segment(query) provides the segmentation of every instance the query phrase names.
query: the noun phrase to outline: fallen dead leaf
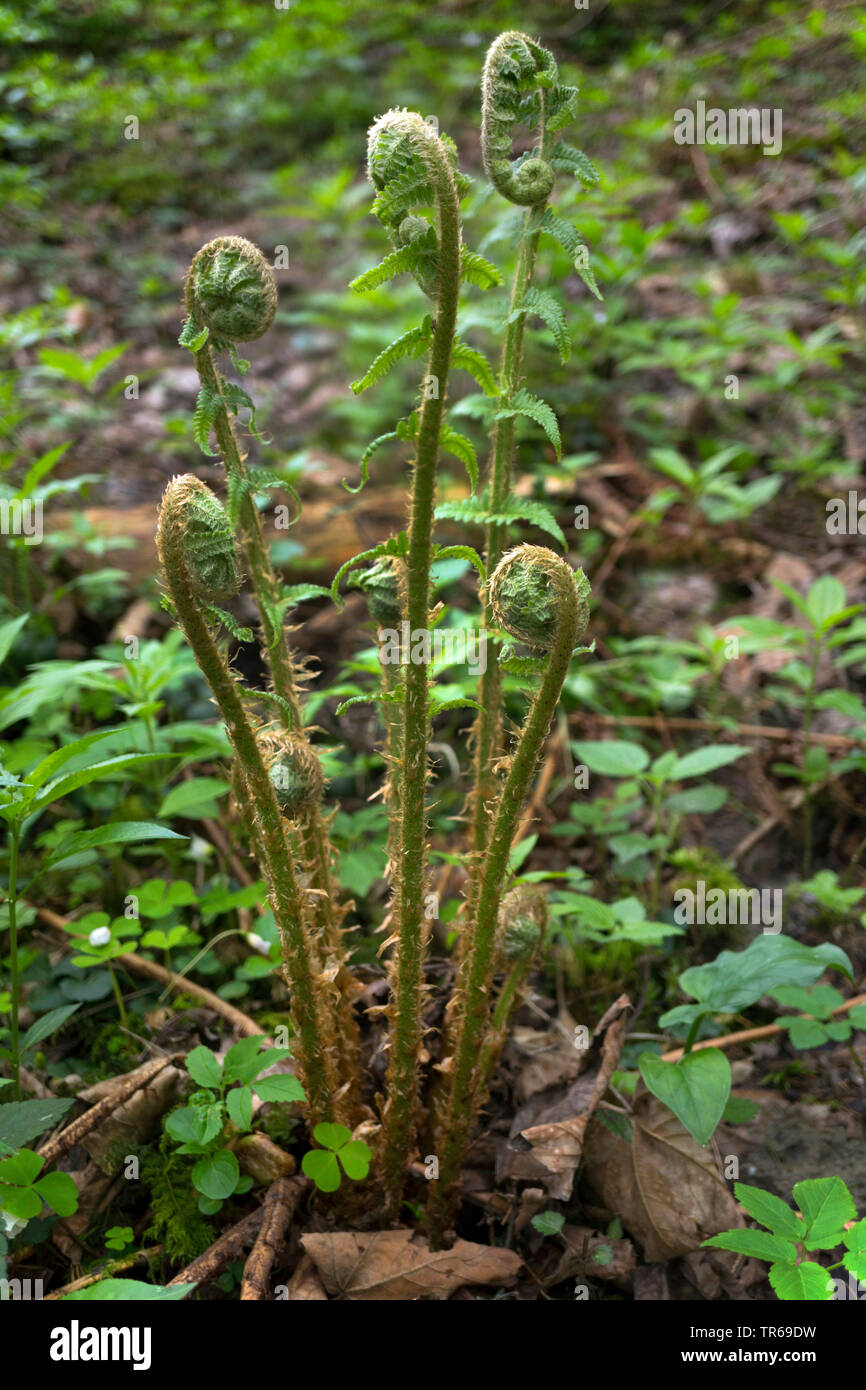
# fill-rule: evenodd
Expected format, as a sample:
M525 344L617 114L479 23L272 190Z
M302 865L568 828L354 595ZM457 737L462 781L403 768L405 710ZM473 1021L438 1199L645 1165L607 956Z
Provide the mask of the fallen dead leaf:
M607 1011L594 1031L586 1069L563 1096L535 1095L518 1113L511 1128L511 1140L500 1152L496 1175L500 1181L507 1177L530 1180L543 1186L551 1198L564 1201L570 1197L576 1169L581 1158L586 1129L595 1107L603 1097L619 1059L631 1004L624 994Z
M514 1251L459 1240L447 1251L432 1252L427 1241L406 1229L370 1233L346 1232L304 1235L301 1244L313 1261L327 1293L333 1297L344 1297L352 1300L411 1301L425 1298L444 1299L463 1285L503 1286L512 1283L523 1261Z
M287 1290L287 1301L327 1301L327 1296L311 1257L305 1253L299 1262L292 1275Z
M598 1115L590 1128L584 1152L586 1182L606 1206L620 1215L624 1226L642 1245L646 1262L665 1261L698 1249L703 1240L719 1232L744 1225L742 1215L719 1174L713 1154L697 1144L673 1113L639 1083L631 1116L633 1135L631 1143L612 1132Z

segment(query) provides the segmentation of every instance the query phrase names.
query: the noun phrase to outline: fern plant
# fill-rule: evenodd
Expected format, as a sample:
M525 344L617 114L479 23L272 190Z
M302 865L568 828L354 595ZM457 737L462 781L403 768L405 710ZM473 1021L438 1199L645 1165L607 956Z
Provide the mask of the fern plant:
M543 944L547 913L541 889L509 888L511 846L572 658L588 622L589 582L551 549L524 543L508 548L510 528L527 521L564 540L554 517L539 503L519 501L512 494L517 419L524 416L540 425L559 454L559 428L552 409L523 385L523 345L527 320L537 316L551 331L564 359L569 349L565 315L553 294L532 285L540 239L547 232L572 249L580 239L548 206L558 170L595 180L587 157L554 138L575 114L576 89L560 85L554 56L525 35L507 32L492 45L483 74L482 145L485 171L502 196L524 209L498 371L456 332L462 285L495 291L503 282L497 267L463 243L460 202L472 182L459 172L455 144L414 112L395 108L377 120L369 132L367 164L375 212L392 245L382 261L352 282L358 294L410 273L429 305L417 325L387 345L352 389L364 392L405 359L424 362L416 408L364 451L359 488L368 484L371 458L390 439L413 447L408 529L346 562L330 590L338 604L344 577L364 589L380 633L397 628L410 633L410 649L396 665L380 642L381 684L376 698L384 718L389 864L387 1069L383 1096L374 1095L364 1076L356 984L342 942L346 905L338 900L320 760L304 723L303 670L291 651L285 620L297 593L280 583L270 559L255 495L275 484L275 474L249 465L236 436L235 419L244 408L256 435L254 402L220 365L227 357L238 378L247 370L237 346L265 334L277 308L275 278L259 250L240 237L217 238L197 253L186 281L187 321L179 341L193 353L201 384L194 422L195 438L206 453L214 441L226 470L224 503L192 475L172 480L162 502L157 540L168 601L207 679L233 745L235 800L251 810L251 835L279 930L310 1127L342 1125L374 1142L375 1203L385 1216L396 1217L419 1140L439 1158L439 1177L432 1184L427 1225L440 1241L454 1220L461 1164L525 981ZM474 784L469 796L469 886L462 909L457 968L435 1079L427 1065L425 964L428 950L428 754L433 719L458 702L474 708ZM431 607L431 566L448 556L469 560L477 572L481 623L495 637L476 701L439 701L430 670L429 636L439 616ZM223 635L245 636L222 605L237 591L245 568L259 611L270 689L248 690L228 665ZM479 497L476 450L445 415L450 373L469 371L494 407L488 479ZM501 671L506 664L532 688L525 719L511 748L503 747ZM464 463L472 493L463 503L436 505L437 473L445 452ZM438 546L434 525L439 516L460 520L484 532L484 556L467 544ZM511 144L518 123L534 131L535 147L514 158Z

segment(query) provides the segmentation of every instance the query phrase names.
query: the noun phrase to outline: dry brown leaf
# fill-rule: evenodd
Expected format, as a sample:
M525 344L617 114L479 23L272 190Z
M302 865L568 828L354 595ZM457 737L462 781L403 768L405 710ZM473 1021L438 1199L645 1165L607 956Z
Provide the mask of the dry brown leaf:
M619 1214L625 1227L642 1245L647 1262L665 1261L699 1248L704 1239L744 1223L736 1204L720 1176L712 1153L698 1145L674 1114L639 1083L632 1114L633 1138L631 1144L614 1134L597 1116L587 1136L584 1152L586 1182L606 1206Z
M506 1146L500 1156L497 1176L531 1180L542 1184L552 1199L569 1200L576 1170L581 1158L586 1129L595 1107L603 1097L619 1059L631 1005L626 995L621 997L608 1010L594 1031L591 1054L595 1052L595 1066L587 1069L564 1095L544 1105L544 1097L535 1096L518 1113L512 1127L512 1140L517 1133L530 1149L521 1151L516 1143Z
M310 1256L304 1253L291 1277L287 1290L287 1301L327 1301L327 1295L323 1287L315 1266Z
M504 1286L513 1281L523 1261L514 1251L458 1240L450 1250L433 1252L426 1240L407 1229L380 1232L340 1232L332 1234L309 1234L302 1237L303 1250L312 1258L328 1295L354 1300L411 1301L424 1298L444 1299L463 1285Z

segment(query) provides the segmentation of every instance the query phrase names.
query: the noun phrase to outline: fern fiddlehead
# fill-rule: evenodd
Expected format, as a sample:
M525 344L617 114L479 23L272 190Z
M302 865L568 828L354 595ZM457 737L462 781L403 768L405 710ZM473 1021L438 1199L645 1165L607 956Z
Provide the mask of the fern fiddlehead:
M532 279L559 160L552 137L574 114L577 89L560 86L555 56L524 34L513 31L499 35L488 51L482 78L482 157L489 180L507 200L527 208L520 237L499 369L499 398L493 434L489 482L490 513L502 514L509 497L515 447L516 418L521 411L521 381L526 320L533 307ZM474 763L473 791L470 806L471 845L476 852L484 851L490 824L488 810L497 789L495 767L501 741L502 682L498 650L489 643L490 657L480 683L478 702L480 707L473 731ZM495 569L506 543L507 526L493 521L485 529L485 560L488 579ZM536 125L536 149L516 160L511 159L514 130L520 122ZM484 627L493 626L489 601L484 610ZM560 325L560 351L567 338Z
M272 324L277 306L277 289L273 272L259 249L243 237L218 237L201 248L192 261L185 282L185 303L189 317L179 340L192 350L202 387L197 415L203 416L203 448L212 429L228 473L229 497L235 499L249 574L261 618L266 660L269 666L279 719L285 729L306 745L311 758L318 759L305 734L296 671L284 623L285 602L282 587L272 565L261 516L254 500L254 480L237 440L233 423L235 395L217 367L216 354L226 349L241 371L247 366L237 358L236 344L260 339ZM342 911L333 878L331 845L321 807L316 800L296 817L301 851L310 864L313 886L317 890L315 924L328 965L339 974L343 988L339 996L342 1097L340 1118L353 1122L359 1114L358 1057L359 1036L352 1005L352 980L347 969L341 931ZM240 400L251 408L253 402L241 391Z
M435 302L422 402L418 414L402 609L411 633L426 632L429 626L430 574L436 478L446 392L454 340L461 273L461 225L453 149L418 114L394 109L380 118L369 131L368 174L377 192L374 209L387 228L405 238L394 255L400 268L414 272L422 288ZM399 852L393 868L392 928L396 945L389 967L391 981L389 1062L381 1148L383 1178L391 1212L398 1210L414 1141L423 995L423 966L429 926L422 911L427 869L427 822L425 800L428 776L429 706L429 673L425 661L410 661L403 668L399 763L395 767L397 804L399 808ZM434 222L416 216L419 207L432 206Z
M476 867L477 880L468 905L471 916L469 945L462 959L452 1000L446 1050L450 1055L437 1103L436 1153L439 1157L439 1179L431 1190L429 1218L435 1235L440 1238L450 1219L462 1161L478 1106L485 1066L485 1048L490 1049L490 989L496 963L499 916L513 837L522 805L526 798L577 642L587 624L589 586L585 576L545 547L522 545L505 555L490 580L490 598L502 627L519 642L530 641L532 650L543 654L542 675L493 809L487 851Z
M317 988L305 924L306 904L295 874L275 790L265 766L259 744L224 656L220 651L202 603L216 597L213 590L203 593L201 517L207 513L209 539L218 530L223 541L231 532L230 524L216 497L193 475L174 478L164 493L157 529L157 545L164 579L178 620L215 698L242 771L243 785L248 793L255 822L255 836L275 918L280 933L297 1037L298 1058L313 1120L331 1120L337 1085L333 1056L334 1032L323 1008L322 991ZM209 565L213 553L208 549L205 557Z

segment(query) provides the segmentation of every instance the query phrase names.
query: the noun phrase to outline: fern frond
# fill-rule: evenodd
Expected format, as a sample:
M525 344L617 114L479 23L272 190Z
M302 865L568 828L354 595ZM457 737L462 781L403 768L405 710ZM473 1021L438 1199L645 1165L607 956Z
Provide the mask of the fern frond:
M448 422L443 422L440 438L440 448L458 458L466 468L473 494L478 480L478 469L476 452L472 443L467 437L453 429Z
M223 625L235 640L245 643L251 643L254 639L254 634L249 627L239 625L231 614L216 605L208 604L203 606L205 611L214 623Z
M552 292L531 286L526 292L521 305L512 312L508 321L513 322L523 314L532 314L542 319L552 332L558 348L561 361L566 363L571 353L571 342L569 337L566 318L563 308Z
M364 272L350 283L349 288L358 293L366 293L376 288L402 273L413 272L423 265L424 257L415 241L390 253L377 265Z
M452 368L465 370L471 374L487 396L496 397L499 393L493 370L485 355L480 351L458 340L453 346L451 358Z
M352 393L359 394L381 380L401 358L409 356L415 358L420 357L429 344L432 331L432 319L427 315L422 324L411 329L394 340L377 356L368 368L364 376L351 384Z
M330 594L336 604L341 607L342 601L339 592L339 585L342 578L347 572L366 561L371 560L384 556L401 557L408 554L409 546L408 536L406 532L401 532L396 536L390 537L376 546L359 553L344 563L338 570L331 585Z
M557 458L561 458L561 438L557 418L549 404L522 388L515 394L511 406L497 412L496 419L507 419L519 414L530 419L542 427L556 452Z
M595 165L584 152L563 142L558 142L553 149L551 156L551 164L558 170L571 173L577 177L585 187L594 187L600 182L600 173Z
M193 419L193 435L196 443L204 454L214 457L216 452L209 447L210 436L217 414L222 406L221 398L206 386L202 386L199 392Z
M503 280L502 274L494 264L478 253L470 250L464 245L462 249L462 278L465 283L470 283L483 290L491 288L502 284Z
M556 132L570 124L577 114L578 98L579 93L577 87L557 85L551 91L549 101L547 127L550 132Z
M436 509L436 518L481 526L496 525L509 525L521 521L528 522L552 536L565 548L566 544L564 533L552 513L543 503L530 499L508 498L495 510L490 509L488 497L474 497L441 503Z

